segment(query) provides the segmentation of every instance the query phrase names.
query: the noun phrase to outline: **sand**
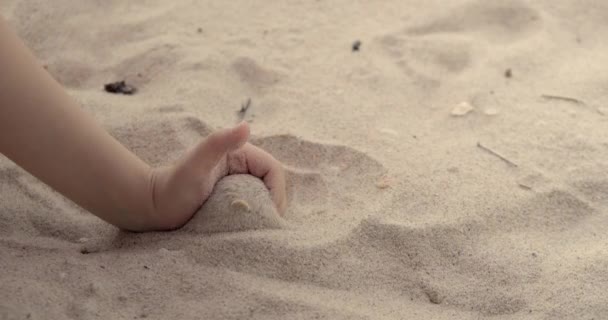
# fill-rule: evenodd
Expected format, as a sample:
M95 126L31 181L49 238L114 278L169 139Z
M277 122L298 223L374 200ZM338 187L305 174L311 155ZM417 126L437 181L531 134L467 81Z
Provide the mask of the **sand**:
M196 234L226 232L235 232L252 230L275 229L287 228L288 224L280 216L263 181L256 177L246 174L235 174L222 178L215 186L210 196L183 229Z
M186 1L59 1L3 0L0 9L46 67L89 112L119 140L152 165L167 163L216 128L230 126L242 118L250 122L254 142L274 155L287 166L289 202L283 228L258 228L235 217L234 230L226 223L208 233L201 215L190 222L195 225L174 232L139 234L121 232L72 204L6 159L0 157L0 319L604 319L608 319L608 139L608 5L604 0L468 1ZM103 84L123 80L138 88L134 96L104 93ZM264 192L253 194L250 208L266 205ZM239 112L249 98L251 102L246 112Z

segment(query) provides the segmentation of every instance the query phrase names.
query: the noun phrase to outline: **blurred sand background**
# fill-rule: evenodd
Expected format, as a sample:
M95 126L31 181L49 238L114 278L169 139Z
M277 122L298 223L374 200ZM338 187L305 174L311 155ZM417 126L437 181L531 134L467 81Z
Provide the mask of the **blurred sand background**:
M0 10L51 74L119 140L151 164L167 163L212 130L237 123L242 103L252 100L244 117L252 126L253 141L284 162L289 172L289 205L284 228L214 233L202 232L200 227L168 233L135 234L120 232L67 201L5 158L0 158L0 319L583 319L608 319L608 14L608 2L601 0L571 1L396 0L336 1L80 1L2 0ZM103 84L123 79L139 88L134 96L104 93ZM351 47L356 40L362 42L357 52Z

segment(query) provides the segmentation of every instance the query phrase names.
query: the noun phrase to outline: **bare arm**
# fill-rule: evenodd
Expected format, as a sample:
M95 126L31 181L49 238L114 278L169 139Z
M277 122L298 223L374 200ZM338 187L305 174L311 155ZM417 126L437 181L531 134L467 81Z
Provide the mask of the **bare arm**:
M39 64L31 53L0 16L0 152L41 180L99 217L122 228L137 230L146 227L147 220L146 215L151 209L149 186L151 168L121 145L87 114Z
M282 165L268 153L248 143L249 127L245 122L233 128L217 131L192 148L173 164L153 169L129 151L111 136L87 114L39 64L31 53L0 17L0 152L35 176L78 204L104 220L121 228L136 231L176 229L186 223L209 196L216 182L224 176L233 173L248 173L258 177L264 181L279 211L283 213L286 207L285 178Z

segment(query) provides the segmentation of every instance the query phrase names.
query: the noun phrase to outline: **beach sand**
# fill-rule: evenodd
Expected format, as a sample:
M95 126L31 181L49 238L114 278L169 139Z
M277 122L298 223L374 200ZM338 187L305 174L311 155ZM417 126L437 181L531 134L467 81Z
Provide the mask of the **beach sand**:
M4 158L0 158L0 319L583 319L608 319L608 3L603 0L469 1L412 0L360 1L80 1L2 0L0 10L48 70L111 134L148 162L157 166L170 161L216 128L231 126L242 118L250 122L253 142L272 153L287 167L289 203L286 216L272 223L237 221L233 233L226 223L214 229L195 218L187 228L173 232L138 234L122 232L82 210ZM102 89L105 83L125 80L139 89L135 95L109 94ZM249 109L238 113L249 98Z

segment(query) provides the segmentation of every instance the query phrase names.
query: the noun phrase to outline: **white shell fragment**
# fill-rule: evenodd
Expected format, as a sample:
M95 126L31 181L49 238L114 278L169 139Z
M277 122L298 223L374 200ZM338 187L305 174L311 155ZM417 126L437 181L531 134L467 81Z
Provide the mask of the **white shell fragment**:
M459 116L464 116L474 110L474 107L469 103L465 101L460 103L452 109L451 114L452 116L461 117Z
M484 114L489 116L493 116L498 114L500 112L497 109L493 108L488 108L484 110Z

